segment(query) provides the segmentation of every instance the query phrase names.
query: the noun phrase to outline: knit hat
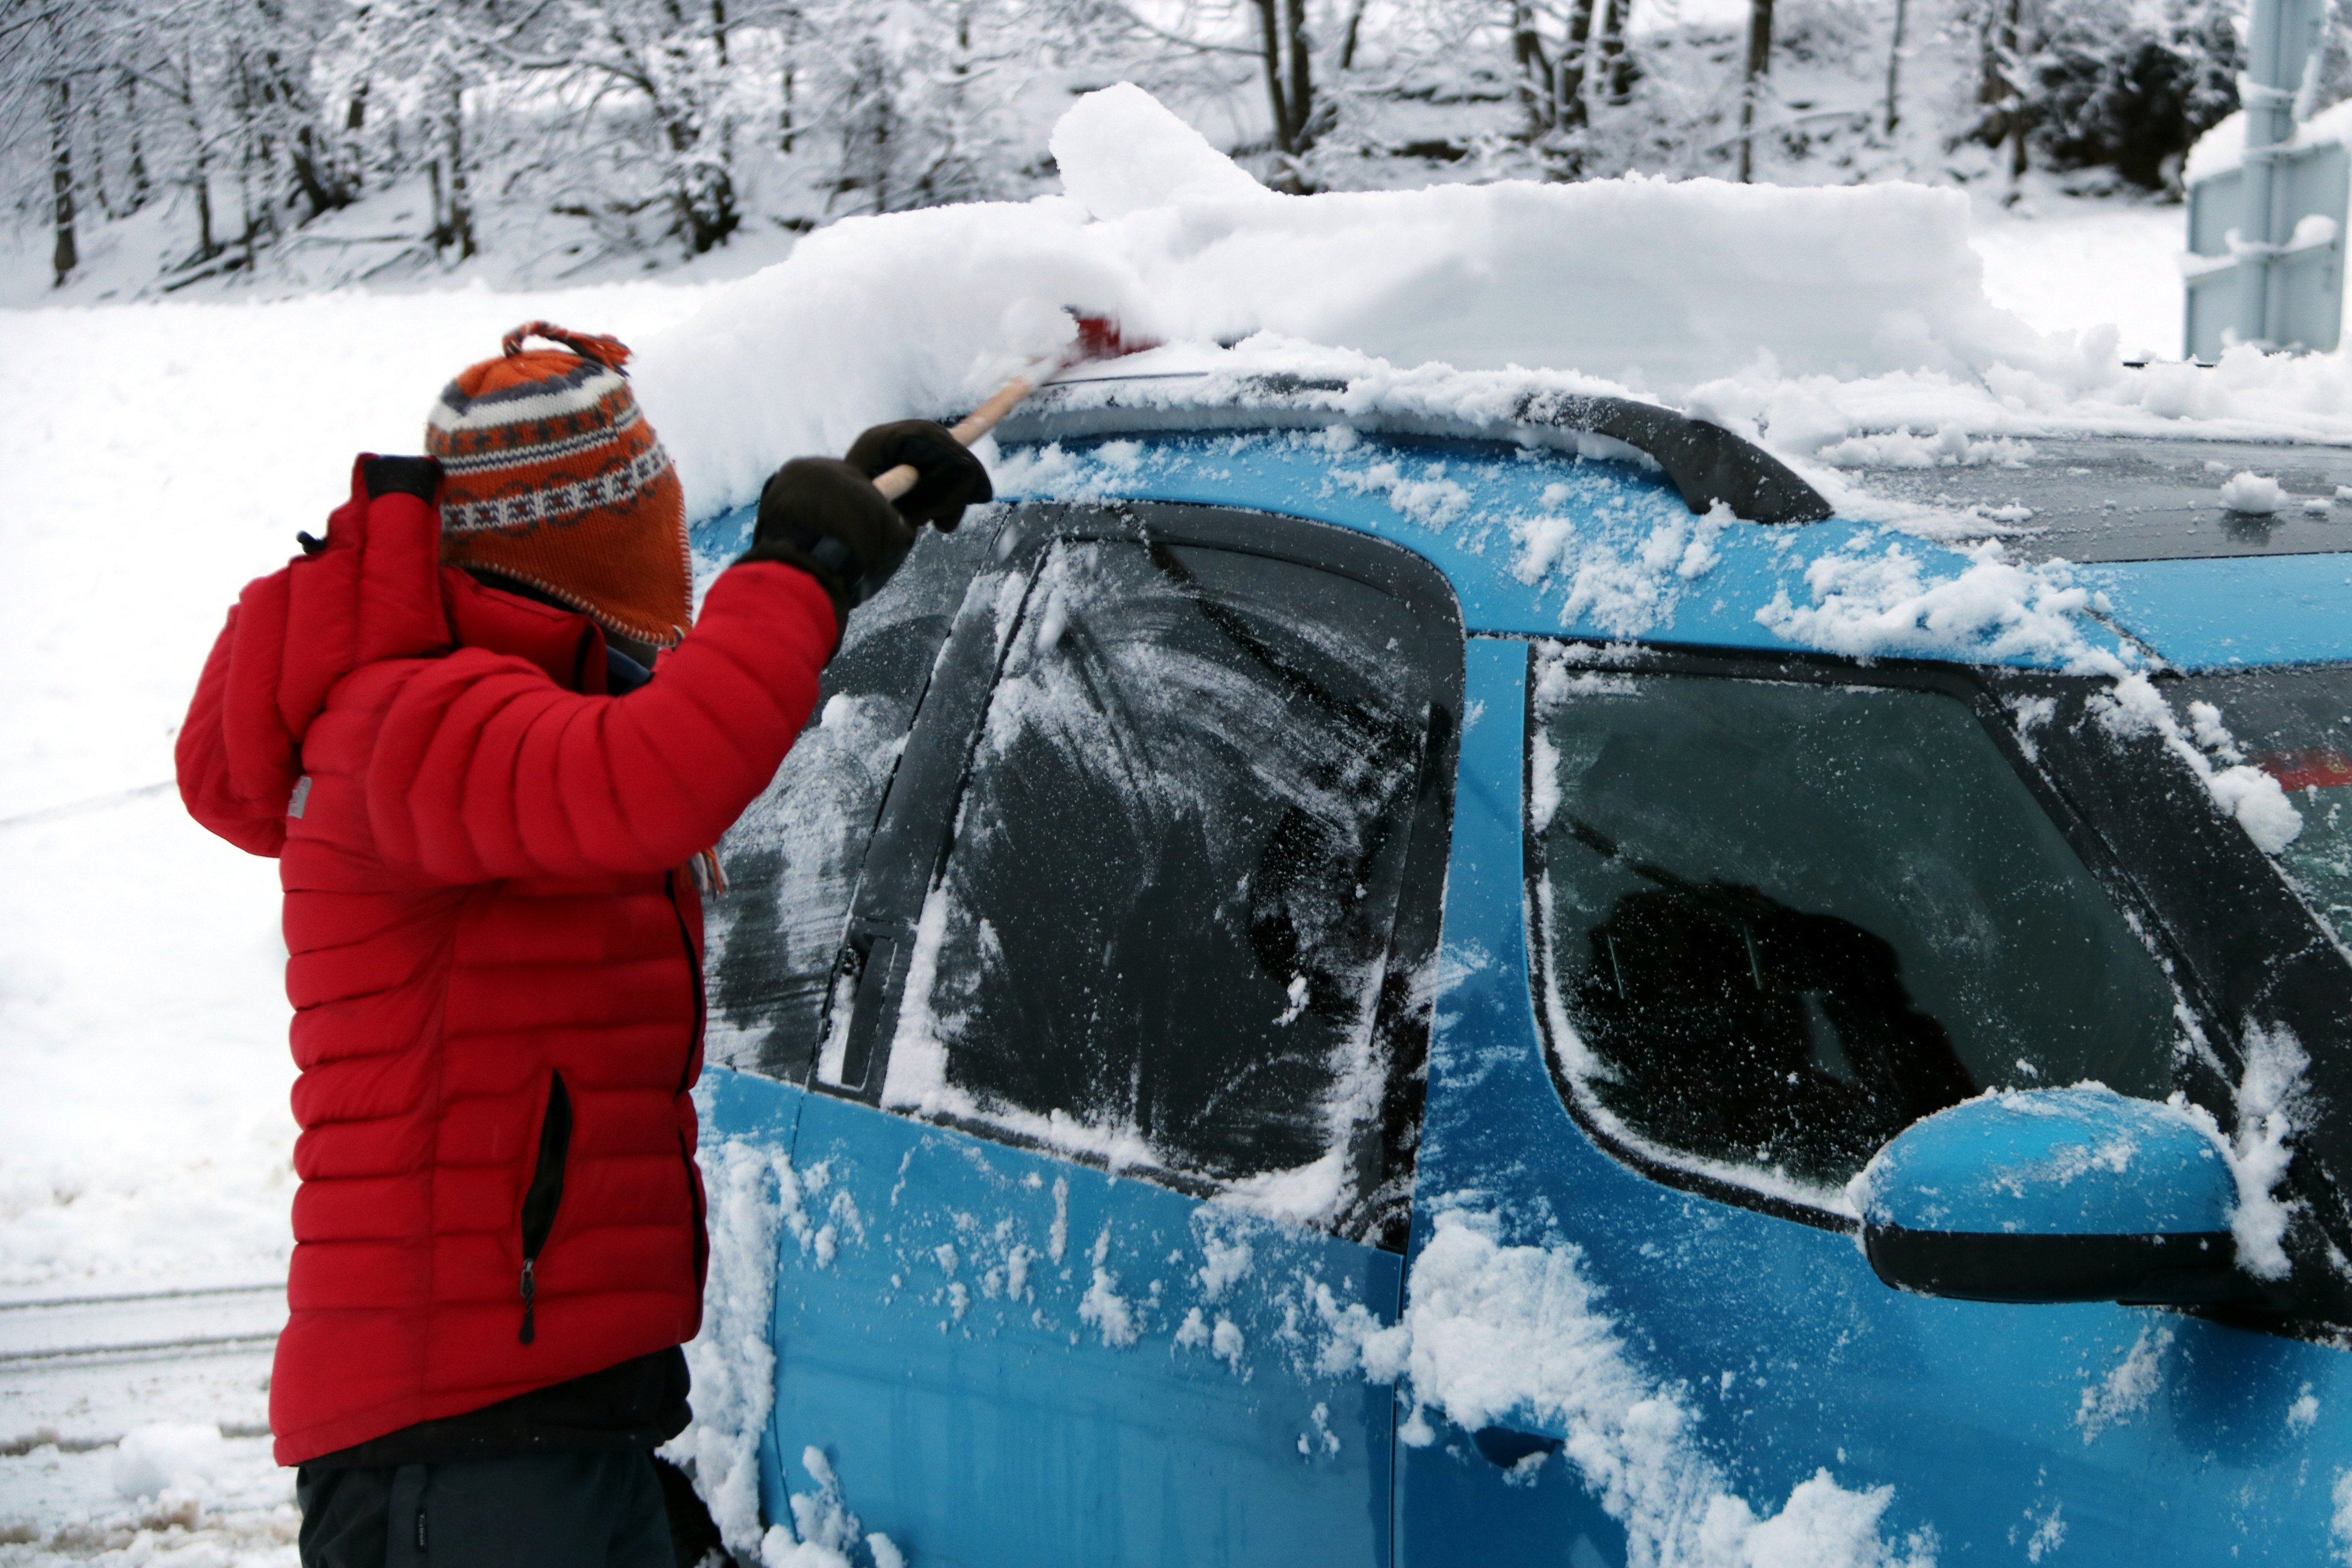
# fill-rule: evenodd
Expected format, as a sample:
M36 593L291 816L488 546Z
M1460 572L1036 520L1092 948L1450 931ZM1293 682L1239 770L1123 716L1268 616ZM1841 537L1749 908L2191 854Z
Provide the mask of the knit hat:
M609 631L664 648L675 645L689 624L691 575L681 486L669 458L640 410L624 371L630 351L616 340L533 321L505 335L502 356L474 364L445 387L427 421L426 448L445 470L439 502L444 562L517 579L583 611ZM523 351L530 336L562 343L564 350Z

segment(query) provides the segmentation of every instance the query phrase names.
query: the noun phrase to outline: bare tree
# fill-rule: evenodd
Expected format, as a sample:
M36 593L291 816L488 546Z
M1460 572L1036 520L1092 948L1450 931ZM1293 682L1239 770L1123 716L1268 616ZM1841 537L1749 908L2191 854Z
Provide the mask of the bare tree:
M1892 136L1900 123L1899 100L1899 72L1905 51L1908 0L1895 0L1895 12L1886 73L1885 103L1884 129L1885 134Z
M1273 140L1281 163L1275 180L1277 187L1296 192L1306 187L1300 159L1312 147L1317 129L1317 108L1306 16L1306 0L1252 0L1259 18L1263 68L1273 120Z
M75 183L71 153L71 78L61 71L49 79L51 160L54 227L53 266L55 285L63 286L79 265L76 228Z
M1740 99L1740 132L1738 140L1738 178L1741 183L1750 183L1753 175L1754 126L1757 104L1769 70L1773 20L1773 0L1751 0Z

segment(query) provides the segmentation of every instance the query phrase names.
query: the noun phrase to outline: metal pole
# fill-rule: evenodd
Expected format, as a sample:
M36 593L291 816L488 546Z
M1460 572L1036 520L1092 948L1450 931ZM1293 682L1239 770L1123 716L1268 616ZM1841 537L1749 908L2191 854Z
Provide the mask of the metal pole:
M2294 216L2286 203L2278 149L2294 136L2298 91L2325 22L2325 0L2252 0L2246 70L2240 83L2245 121L2242 207L2238 223L2240 289L2237 328L2239 340L2273 348L2284 340L2285 313L2276 249L2289 241Z
M2275 162L2265 151L2292 135L2292 95L2280 90L2278 55L2284 33L2286 0L2252 0L2246 68L2240 84L2244 123L2242 199L2237 235L2242 247L2266 247L2275 241L2271 231ZM2273 312L2269 305L2271 258L2261 250L2241 250L2237 268L2240 282L2237 334L2242 342L2269 343Z

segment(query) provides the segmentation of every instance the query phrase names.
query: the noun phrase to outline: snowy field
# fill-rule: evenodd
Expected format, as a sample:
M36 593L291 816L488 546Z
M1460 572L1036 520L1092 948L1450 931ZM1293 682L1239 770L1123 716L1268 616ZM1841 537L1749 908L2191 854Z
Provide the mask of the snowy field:
M515 323L539 316L641 342L687 320L725 287L647 281L562 293L338 294L266 305L175 304L0 312L0 414L10 479L0 602L19 642L19 670L0 703L0 881L12 890L0 921L0 1044L10 1091L0 1101L0 1563L292 1563L291 1476L270 1468L263 1423L269 1291L179 1296L137 1307L27 1306L44 1300L270 1285L283 1277L292 1137L274 867L216 842L186 819L170 785L172 740L204 653L240 584L279 563L345 491L354 449L413 450L431 394ZM2115 324L2114 348L2178 352L2179 208L2052 201L2027 217L1980 210L1973 237L1990 300L2041 333ZM679 387L677 353L646 379L647 411L676 447L718 448L677 412L711 406ZM868 376L835 408L823 384L796 395L819 428L860 422L892 383ZM703 498L741 489L745 464L680 452ZM223 1341L129 1357L41 1356L76 1344ZM1763 408L1802 389L1795 374L1714 395ZM2340 387L2341 364L2305 379ZM1776 434L1802 422L1774 413Z

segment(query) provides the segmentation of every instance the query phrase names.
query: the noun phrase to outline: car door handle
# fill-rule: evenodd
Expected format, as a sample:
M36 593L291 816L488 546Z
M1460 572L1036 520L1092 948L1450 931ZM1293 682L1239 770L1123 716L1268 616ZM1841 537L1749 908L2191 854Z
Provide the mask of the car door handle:
M1510 1468L1530 1456L1557 1454L1564 1446L1562 1438L1498 1426L1486 1426L1473 1433L1472 1439L1481 1455L1498 1468Z

